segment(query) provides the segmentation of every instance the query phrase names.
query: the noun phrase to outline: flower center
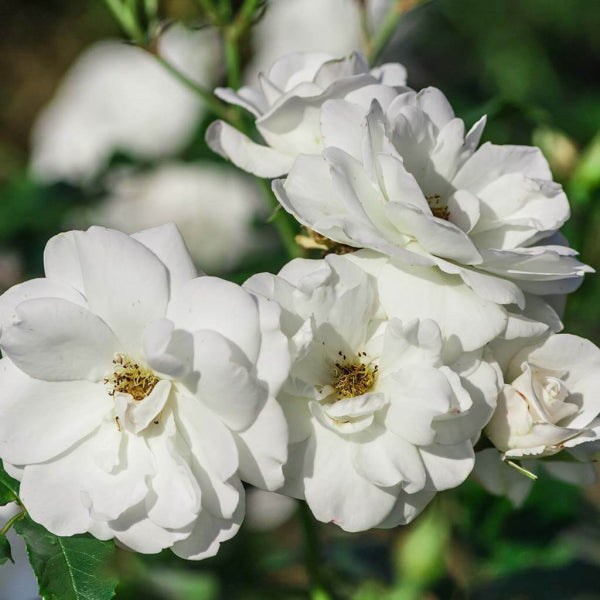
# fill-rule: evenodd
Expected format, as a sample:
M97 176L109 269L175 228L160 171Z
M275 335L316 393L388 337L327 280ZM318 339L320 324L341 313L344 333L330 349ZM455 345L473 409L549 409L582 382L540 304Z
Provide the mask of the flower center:
M335 391L337 400L359 396L369 391L376 381L378 366L362 362L364 357L366 357L366 353L358 353L358 359L348 359L341 351L338 353L343 360L338 361L334 364L332 386Z
M434 194L426 197L426 198L432 212L435 217L445 220L449 220L450 213L447 205L443 204L441 196L438 194Z
M560 379L553 377L546 377L542 384L543 398L548 404L563 401L568 397L568 391L564 383Z
M143 367L122 354L117 354L113 360L114 370L113 374L105 379L104 383L110 386L109 395L113 396L117 392L125 393L131 395L134 401L138 402L144 399L151 393L155 386L160 380L151 370Z

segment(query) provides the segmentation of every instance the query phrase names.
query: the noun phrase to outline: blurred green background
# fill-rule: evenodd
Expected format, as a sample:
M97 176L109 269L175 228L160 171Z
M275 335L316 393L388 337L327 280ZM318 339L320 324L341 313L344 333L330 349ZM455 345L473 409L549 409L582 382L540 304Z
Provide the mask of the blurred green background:
M484 139L499 143L540 145L571 200L572 218L563 231L586 263L600 267L600 3L586 0L432 0L405 15L382 59L406 64L411 87L440 86L469 126L484 113L489 117ZM324 569L341 598L370 599L571 599L600 598L600 486L582 490L542 477L523 506L516 510L507 499L492 497L471 481L451 492L442 493L416 522L405 528L348 535L329 525L318 525ZM68 227L74 212L102 204L110 171L122 164L141 172L156 165L117 152L93 181L82 185L60 181L44 184L29 175L30 133L34 121L79 53L96 40L122 35L101 0L4 0L0 7L3 34L0 43L0 289L42 273L42 249L50 236ZM302 531L293 516L275 529L258 531L245 525L238 536L223 546L218 556L197 564L183 562L167 552L152 558L120 552L118 565L122 578L117 597L174 600L309 598L303 559ZM591 276L567 303L565 329L600 343L600 278ZM249 251L219 274L239 282L257 270L277 271L286 261L284 252L272 245L269 252ZM200 161L221 162L203 144L204 130L213 117L205 113L188 145L173 157L183 162ZM160 14L167 18L201 22L194 0L173 0L160 3ZM255 218L252 226L259 236L272 237L265 215ZM244 61L250 61L256 42L249 38L244 44ZM328 0L311 0L315 20Z

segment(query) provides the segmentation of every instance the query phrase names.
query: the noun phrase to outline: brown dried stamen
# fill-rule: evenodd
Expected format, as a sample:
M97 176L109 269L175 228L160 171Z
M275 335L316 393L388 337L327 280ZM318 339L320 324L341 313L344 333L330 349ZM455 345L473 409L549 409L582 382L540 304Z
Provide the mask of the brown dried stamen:
M364 357L366 357L366 353L358 353L358 359L354 359L348 360L346 356L341 352L338 353L343 360L334 363L332 386L335 390L337 400L359 396L365 393L374 385L378 371L378 365L366 364L362 362Z
M104 383L110 386L109 395L113 396L117 392L130 394L136 402L143 400L149 395L160 380L150 369L145 368L134 362L122 354L118 354L113 360L114 370L113 374L109 377L105 378Z
M341 255L351 253L356 251L359 249L351 246L336 242L309 228L304 228L306 232L306 235L297 235L294 240L303 248L309 250L321 250L323 256L330 254L336 254Z
M447 205L443 204L440 194L434 194L426 197L426 198L432 212L435 217L445 220L449 220L450 213Z

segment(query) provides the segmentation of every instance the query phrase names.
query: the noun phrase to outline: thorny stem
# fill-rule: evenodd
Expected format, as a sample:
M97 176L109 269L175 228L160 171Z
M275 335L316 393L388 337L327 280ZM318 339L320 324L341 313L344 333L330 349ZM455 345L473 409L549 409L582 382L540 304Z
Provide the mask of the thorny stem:
M26 511L23 510L11 517L0 531L0 536L4 536L11 529L15 522L16 522L22 518L26 515Z
M310 584L312 600L331 600L331 596L323 582L319 544L314 518L306 502L299 502L298 514L304 539L305 558L305 562Z

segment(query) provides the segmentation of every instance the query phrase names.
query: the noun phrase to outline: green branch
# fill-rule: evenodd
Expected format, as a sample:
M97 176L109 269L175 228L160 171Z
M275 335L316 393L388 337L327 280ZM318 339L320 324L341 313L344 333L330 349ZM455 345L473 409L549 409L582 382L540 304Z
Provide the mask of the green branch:
M200 84L190 79L176 67L156 52L150 52L156 59L167 71L188 88L201 97L209 110L219 117L229 122L236 120L231 109L219 101L215 95L209 90Z
M5 536L15 523L21 519L27 514L25 510L23 510L11 517L0 531L0 536Z

